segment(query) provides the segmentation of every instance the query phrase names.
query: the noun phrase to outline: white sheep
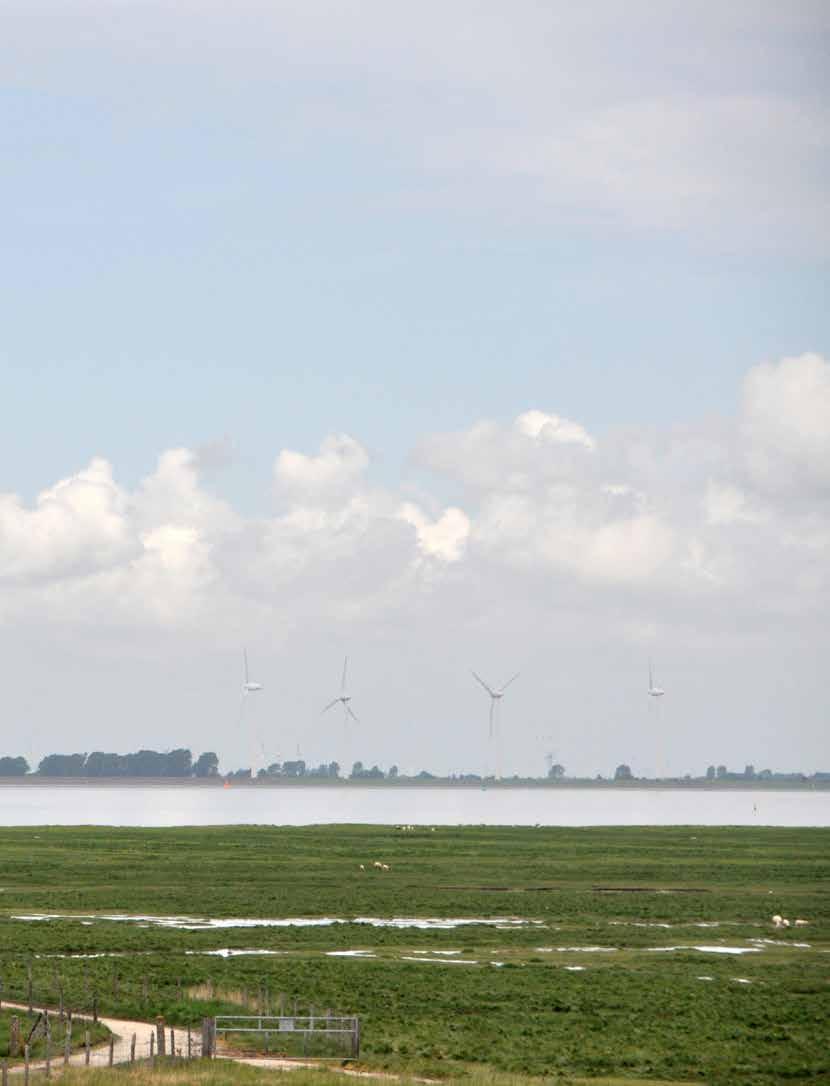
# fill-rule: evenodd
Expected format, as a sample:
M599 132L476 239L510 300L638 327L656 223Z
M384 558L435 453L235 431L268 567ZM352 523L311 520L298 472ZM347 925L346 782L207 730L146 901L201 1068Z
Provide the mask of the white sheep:
M794 923L796 927L807 926L809 923L809 921L805 919L795 919Z
M385 863L381 865L382 870L387 871L391 870L389 865Z
M361 871L365 871L365 865L361 863L359 866L359 868Z
M373 867L376 869L382 869L383 865L381 862L376 860L375 862L374 860Z
M783 926L783 917L778 914L774 914L771 919L773 924L777 929Z

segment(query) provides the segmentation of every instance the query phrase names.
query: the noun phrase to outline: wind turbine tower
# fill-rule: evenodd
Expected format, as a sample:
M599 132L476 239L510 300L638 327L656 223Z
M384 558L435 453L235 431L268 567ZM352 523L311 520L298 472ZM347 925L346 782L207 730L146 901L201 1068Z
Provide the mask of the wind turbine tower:
M263 687L261 683L252 681L250 677L247 649L243 648L243 681L240 704L240 733L242 729L245 703L249 695L262 691ZM265 748L261 735L257 734L256 738L260 750L252 756L252 775L255 775L253 763L260 752L263 760L263 767L266 760Z
M501 701L507 688L519 677L519 672L512 676L502 687L495 689L491 687L477 674L473 670L472 675L490 697L489 722L488 735L491 747L495 739L498 748L500 741L500 711ZM499 753L497 749L497 757L496 776L501 777L501 770Z
M665 690L654 682L652 662L649 658L649 674L648 695L653 706L657 733L657 756L658 766L656 771L659 776L666 776L665 757L665 747L660 722L660 700L665 694Z

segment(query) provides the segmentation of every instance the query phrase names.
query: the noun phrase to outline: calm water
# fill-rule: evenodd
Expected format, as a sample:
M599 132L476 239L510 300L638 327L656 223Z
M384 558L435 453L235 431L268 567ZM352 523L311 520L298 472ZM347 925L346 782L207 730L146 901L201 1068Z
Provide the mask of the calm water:
M561 791L534 789L367 788L205 789L181 787L60 787L4 786L0 788L0 825L71 825L84 824L138 826L249 824L303 825L319 823L549 825L574 826L623 825L735 825L830 826L830 791L818 792L639 790L566 789Z

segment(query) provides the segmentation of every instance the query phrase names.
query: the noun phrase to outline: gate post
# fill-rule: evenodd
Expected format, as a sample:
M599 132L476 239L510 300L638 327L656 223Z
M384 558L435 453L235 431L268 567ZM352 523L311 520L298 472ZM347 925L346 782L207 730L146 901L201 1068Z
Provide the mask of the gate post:
M213 1041L214 1035L213 1028L215 1020L210 1018L204 1018L202 1022L202 1056L206 1058L211 1058L214 1054L214 1046Z

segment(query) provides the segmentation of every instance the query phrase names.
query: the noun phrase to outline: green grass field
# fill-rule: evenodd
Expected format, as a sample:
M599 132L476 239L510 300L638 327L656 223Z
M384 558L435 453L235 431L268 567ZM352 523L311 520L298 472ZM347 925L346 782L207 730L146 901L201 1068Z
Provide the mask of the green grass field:
M96 993L101 1012L140 1018L164 1014L173 1025L194 1024L211 1011L286 1007L361 1014L364 1066L441 1077L476 1074L748 1084L830 1080L830 831L813 829L693 828L546 829L477 827L398 830L387 826L305 828L241 827L161 830L54 828L0 830L0 967L6 996L25 994L27 961L32 961L35 988L46 997L62 986L67 1003L83 1009ZM351 922L316 926L236 926L197 930L161 926L151 919L105 920L79 914L221 918L326 918ZM449 927L378 926L353 920L398 917L505 921ZM809 926L776 931L769 921L773 913L809 919ZM233 949L272 952L220 958L207 952ZM63 914L51 920L23 921L15 915Z

